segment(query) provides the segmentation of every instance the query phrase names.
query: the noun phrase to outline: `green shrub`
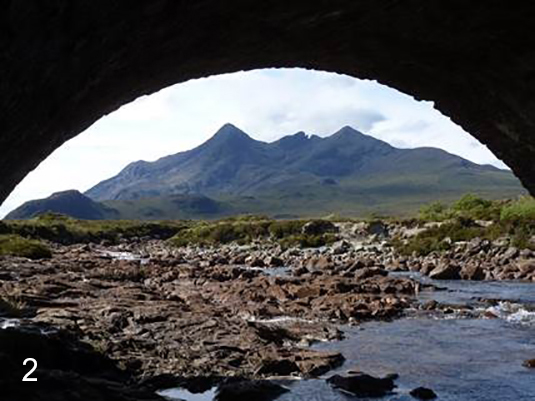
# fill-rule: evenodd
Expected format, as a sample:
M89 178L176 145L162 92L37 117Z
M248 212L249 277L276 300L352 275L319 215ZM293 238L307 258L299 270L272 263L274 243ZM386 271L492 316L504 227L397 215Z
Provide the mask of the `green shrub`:
M328 233L321 235L304 235L306 234L291 235L287 237L279 239L278 242L283 248L297 247L308 248L314 248L323 246L331 244L337 240L336 235Z
M0 255L7 255L25 257L31 259L51 258L52 254L49 248L40 241L28 239L17 235L7 234L9 235L0 235Z
M242 244L248 243L255 239L269 236L269 229L270 221L243 220L233 221L225 220L223 221L208 223L198 223L194 226L183 230L170 239L170 243L176 246L185 246L189 244L207 245L224 244L235 242Z
M245 214L247 215L244 215L232 216L221 220L221 221L240 222L247 222L262 221L266 221L271 219L268 216L264 215Z
M336 241L336 236L332 234L306 235L302 233L302 228L306 221L300 220L275 221L271 220L244 219L234 220L226 220L215 222L202 222L179 232L172 238L168 241L174 246L201 245L210 245L225 244L233 242L240 244L247 244L255 240L271 240L279 242L284 247L296 246L309 247L317 247Z
M484 236L485 232L484 228L475 225L472 220L464 218L459 218L454 221L443 224L437 227L430 228L410 239L405 243L398 240L392 242L392 245L396 248L398 252L404 255L411 255L415 253L419 256L425 256L432 252L439 252L447 250L451 248L450 243L462 241L469 241L474 238Z
M0 235L3 234L10 234L11 232L11 231L10 227L6 224L4 222L0 221Z
M458 217L462 217L477 220L482 220L499 221L500 215L504 202L487 200L472 194L466 194L449 207L439 202L433 202L420 208L419 216L420 220L427 221L435 221L439 222Z
M487 200L472 194L467 194L452 205L451 209L455 212L456 215L477 220L498 220L500 216L501 204L496 201Z
M99 242L105 240L112 242L117 242L122 238L146 237L167 239L173 236L178 232L190 226L187 222L154 222L110 220L78 220L62 215L51 213L45 213L33 219L7 222L6 225L11 233L36 239L45 239L49 241L67 245L77 243Z
M535 222L535 199L528 197L523 197L518 200L504 206L501 211L500 218L503 221L530 222Z
M430 221L442 221L451 217L451 213L447 207L443 203L439 202L433 202L428 205L422 206L419 212L419 216L421 220Z
M269 232L271 236L275 239L281 239L289 236L296 235L300 235L302 231L303 226L306 222L299 220L288 220L286 221L276 221L271 223L269 227Z

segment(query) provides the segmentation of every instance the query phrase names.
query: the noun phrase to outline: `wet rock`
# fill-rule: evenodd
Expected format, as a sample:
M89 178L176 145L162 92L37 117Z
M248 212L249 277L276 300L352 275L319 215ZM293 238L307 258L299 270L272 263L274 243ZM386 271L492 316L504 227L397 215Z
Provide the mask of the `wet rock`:
M430 311L431 310L435 310L439 307L439 303L435 300L430 300L421 305L421 309Z
M310 272L309 271L306 267L302 266L294 268L292 272L294 276L298 277L306 274Z
M348 242L344 240L340 241L339 241L333 245L331 249L333 254L338 255L346 253L351 249L351 244Z
M267 360L263 361L261 365L254 374L258 375L279 376L288 376L292 374L300 372L300 370L295 361L290 360L286 359L279 359L275 360Z
M321 257L313 258L309 259L306 264L306 268L310 271L317 271L317 270L321 271L332 268L334 266L332 262L328 257L322 256Z
M296 298L299 298L318 297L322 294L322 290L320 287L316 286L299 286L295 291L290 294Z
M379 236L380 237L384 237L388 236L389 233L387 225L384 222L380 221L369 222L366 228L367 233L371 235Z
M528 368L535 369L535 359L530 359L523 362L523 366Z
M428 275L437 267L437 263L434 261L425 261L425 262L421 264L419 269L420 273L424 275ZM410 266L410 270L413 271L418 271L418 265L416 264L411 264Z
M92 349L89 345L80 342L72 335L62 331L54 331L49 326L33 326L0 330L0 386L2 390L2 400L13 400L41 401L58 400L74 400L115 401L120 400L143 401L164 401L158 396L154 392L136 385L128 373L118 368L113 361ZM22 361L29 357L35 358L38 362L38 368L32 375L38 381L27 385L21 384L22 377L28 372L30 365L23 366ZM47 331L46 335L41 332Z
M529 259L525 260L519 260L516 264L517 267L520 272L526 275L528 275L535 272L535 260L533 259Z
M465 280L475 280L479 281L485 279L485 272L483 268L479 265L477 264L467 264L461 269L460 273L460 277Z
M312 376L323 374L339 364L343 356L298 348L314 341L339 339L341 335L334 324L373 319L389 319L398 315L414 301L415 286L412 280L385 276L381 251L351 251L346 254L334 255L328 249L316 250L290 249L282 254L277 246L256 244L244 249L235 245L212 247L187 247L170 250L162 240L148 243L123 243L120 248L102 249L97 246L71 251L70 247L56 246L53 260L37 264L26 260L0 259L0 272L7 273L0 276L0 290L16 290L17 297L36 315L32 319L74 330L126 367L145 377L170 374L184 376L264 376L285 374ZM270 256L277 256L293 269L288 276L268 276L263 272L234 265L233 261L250 257L267 261ZM101 251L119 251L148 255L145 263L100 258ZM361 270L362 277L355 276ZM10 278L16 275L16 283ZM306 268L309 263L313 271Z
M268 401L273 400L282 394L289 391L289 390L279 385L269 381L250 380L242 380L240 381L230 381L219 385L215 399L217 401Z
M455 280L460 279L460 275L461 267L453 261L443 261L434 269L429 273L429 277L433 279L442 280Z
M322 375L335 368L341 366L345 359L341 353L337 352L329 352L325 351L319 352L310 352L310 350L304 350L295 356L295 360L299 368L302 375L306 377L310 376L314 377Z
M494 313L490 311L484 311L482 315L484 318L491 319L498 319L498 316Z
M515 247L509 247L502 255L502 259L504 262L508 262L515 258L518 254L519 252L517 248Z
M419 387L410 391L410 395L420 400L429 400L437 398L437 396L434 391L428 388L423 387Z
M263 259L259 257L254 256L250 256L245 259L245 264L246 264L252 267L265 267L266 265Z
M264 261L265 266L272 267L280 267L284 266L284 261L281 259L277 257L273 256L268 256Z
M356 280L363 280L372 277L376 276L380 276L383 277L388 275L388 271L385 270L381 268L375 267L373 268L365 268L357 270L354 276Z
M326 380L327 382L336 388L338 388L353 394L358 397L381 397L391 393L395 386L393 378L377 378L363 373L347 376L335 375Z

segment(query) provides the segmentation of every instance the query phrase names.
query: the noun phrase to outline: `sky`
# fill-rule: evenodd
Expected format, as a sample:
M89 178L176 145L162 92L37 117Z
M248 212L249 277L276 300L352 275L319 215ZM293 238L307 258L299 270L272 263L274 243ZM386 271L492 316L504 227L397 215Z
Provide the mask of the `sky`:
M26 177L0 207L0 218L27 200L47 197L55 192L70 189L85 191L104 179L110 178L131 162L139 160L153 161L160 157L190 149L206 141L225 123L232 123L255 139L269 142L300 131L321 136L327 136L348 125L399 148L411 148L425 146L437 147L481 164L491 164L501 168L507 168L486 147L434 108L433 102L416 100L409 95L369 80L361 80L339 74L299 69L266 69L213 76L171 86L151 95L142 97L99 120L88 129L59 148Z

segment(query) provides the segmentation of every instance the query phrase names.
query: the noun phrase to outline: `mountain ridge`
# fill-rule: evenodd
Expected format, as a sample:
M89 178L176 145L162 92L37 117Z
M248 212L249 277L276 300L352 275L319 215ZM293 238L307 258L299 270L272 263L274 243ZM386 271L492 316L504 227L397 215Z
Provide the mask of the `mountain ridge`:
M396 148L387 143L360 132L348 126L343 127L332 135L324 138L297 133L270 143L255 140L238 128L231 124L225 124L208 140L194 149L163 157L153 162L136 162L129 165L118 174L88 190L85 194L96 201L113 200L129 200L149 197L196 193L210 196L225 193L237 195L249 195L258 190L258 182L266 179L266 176L277 177L276 182L280 182L286 178L291 181L294 175L311 174L318 177L326 177L330 176L334 179L352 174L372 174L378 169L382 170L396 159L404 160L410 152L421 157L446 159L461 162L466 166L482 169L486 168L436 148L402 149ZM424 153L433 153L430 157Z
M415 210L421 204L435 200L452 200L469 191L492 198L514 196L525 192L512 172L487 165L479 165L438 148L426 147L411 149L400 149L346 125L327 138L307 134L301 131L269 143L256 140L232 124L225 124L209 139L195 148L163 157L153 162L139 161L130 163L117 175L101 182L87 191L83 196L130 218L169 218L194 216L199 217L246 213L262 213L272 215L315 215L333 213L352 215L367 213L395 213Z

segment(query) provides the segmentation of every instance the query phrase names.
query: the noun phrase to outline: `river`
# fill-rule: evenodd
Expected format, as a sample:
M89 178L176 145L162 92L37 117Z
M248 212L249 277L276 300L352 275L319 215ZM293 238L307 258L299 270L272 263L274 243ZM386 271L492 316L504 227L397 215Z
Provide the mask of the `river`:
M344 365L336 370L328 373L326 377L352 369L379 376L391 373L399 374L395 393L380 399L386 401L414 400L408 393L413 387L424 386L433 389L442 401L526 401L535 399L535 371L522 366L523 360L535 358L535 284L511 282L434 281L411 274L416 279L442 287L444 291L422 291L418 298L423 303L433 299L442 303L468 305L475 310L498 318L475 318L460 314L413 313L392 322L371 322L353 327L343 327L347 339L337 342L314 344L315 349L340 351L346 358ZM333 389L322 379L286 381L282 383L291 390L276 400L282 401L346 401L354 398ZM194 395L180 389L170 389L160 393L170 400L211 401L214 397L215 391ZM496 299L496 305L481 304L480 299Z

